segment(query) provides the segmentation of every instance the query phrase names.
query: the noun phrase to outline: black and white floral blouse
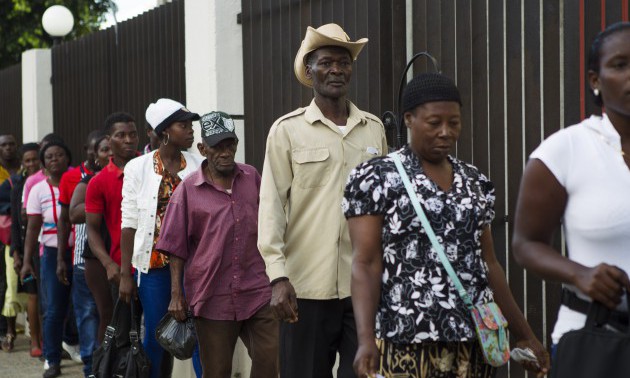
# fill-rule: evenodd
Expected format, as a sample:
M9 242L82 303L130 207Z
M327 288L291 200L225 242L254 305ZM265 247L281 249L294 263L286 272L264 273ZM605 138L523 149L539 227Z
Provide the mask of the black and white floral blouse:
M380 302L376 318L376 337L400 344L419 343L423 341L444 341L448 342L475 340L474 327L468 310L458 294L425 233L415 212L391 157L385 156L362 163L351 172L345 191L342 206L346 218L365 215L383 215L382 246L383 270ZM493 300L492 292L488 285L487 273L488 269L483 259L480 240L484 227L490 223L494 216L494 189L492 183L475 167L450 156L448 158L453 167L454 181L449 191L445 192L426 176L417 156L407 146L398 151L422 206L448 258L474 303L484 303Z

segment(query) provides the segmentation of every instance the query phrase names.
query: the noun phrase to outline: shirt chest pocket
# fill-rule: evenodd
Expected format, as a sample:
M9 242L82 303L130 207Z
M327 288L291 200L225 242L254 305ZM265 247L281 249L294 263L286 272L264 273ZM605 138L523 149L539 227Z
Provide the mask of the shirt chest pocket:
M144 229L150 224L155 222L155 214L157 205L156 201L151 198L140 198L137 200L138 212L138 228Z
M326 185L330 178L331 170L330 154L327 147L317 147L319 148L297 149L293 151L294 171L294 182L300 187L305 189L319 187Z

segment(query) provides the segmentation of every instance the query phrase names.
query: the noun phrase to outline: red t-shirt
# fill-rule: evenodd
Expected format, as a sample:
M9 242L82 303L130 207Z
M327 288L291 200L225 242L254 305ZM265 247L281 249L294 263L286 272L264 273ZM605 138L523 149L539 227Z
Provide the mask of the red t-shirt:
M58 202L62 205L69 206L74 191L76 187L82 178L83 174L81 173L84 172L90 175L94 174L81 162L80 166L74 168L64 173L60 181L59 186L59 190L60 192Z
M110 256L119 266L121 263L121 251L120 247L122 211L121 210L123 179L123 170L119 169L110 158L110 163L95 176L90 181L87 187L85 203L85 209L86 213L102 214L111 238Z

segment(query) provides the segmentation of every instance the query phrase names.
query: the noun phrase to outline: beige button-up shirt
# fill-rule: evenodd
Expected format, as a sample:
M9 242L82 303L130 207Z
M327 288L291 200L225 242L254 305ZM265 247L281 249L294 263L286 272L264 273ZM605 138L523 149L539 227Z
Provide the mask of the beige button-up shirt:
M275 122L268 135L260 194L258 246L265 262L268 276L272 280L288 276L300 299L340 299L350 296L352 250L347 225L341 207L344 189L350 171L361 162L387 153L387 144L383 125L377 117L360 110L348 100L349 114L344 133L332 122L325 117L313 100L308 107L298 109L282 117Z

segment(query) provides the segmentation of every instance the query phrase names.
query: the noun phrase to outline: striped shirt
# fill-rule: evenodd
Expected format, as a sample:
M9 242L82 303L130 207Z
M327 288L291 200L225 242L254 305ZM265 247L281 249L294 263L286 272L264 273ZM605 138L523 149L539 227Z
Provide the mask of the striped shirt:
M73 257L73 266L84 270L84 261L83 254L85 246L88 241L87 236L87 228L85 222L80 224L75 224L75 245Z
M86 223L74 224L75 240L75 244L73 256L73 267L78 268L82 270L84 269L84 262L83 253L88 242L88 237ZM83 182L87 184L86 177L92 177L95 175L86 169L83 164L80 166L84 167L80 170L81 176L81 180L78 182ZM72 189L72 195L76 187L77 183Z

